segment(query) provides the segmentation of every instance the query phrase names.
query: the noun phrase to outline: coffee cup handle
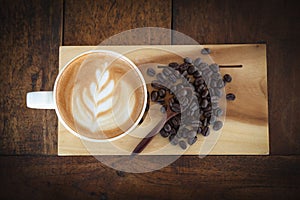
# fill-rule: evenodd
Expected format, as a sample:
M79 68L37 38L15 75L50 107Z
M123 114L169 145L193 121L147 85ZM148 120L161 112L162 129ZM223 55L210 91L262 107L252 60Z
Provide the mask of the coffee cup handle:
M31 92L27 93L26 99L26 103L28 108L41 109L55 109L55 105L53 97L53 92L51 91L41 91L37 92Z

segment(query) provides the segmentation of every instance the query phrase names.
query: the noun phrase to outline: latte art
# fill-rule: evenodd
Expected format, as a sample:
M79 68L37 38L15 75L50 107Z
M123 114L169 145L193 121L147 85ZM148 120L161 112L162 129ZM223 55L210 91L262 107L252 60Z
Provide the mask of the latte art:
M130 101L124 98L122 101L122 97L125 97L130 94L132 89L130 85L124 81L120 84L116 84L117 80L112 79L111 74L108 70L102 73L98 69L96 72L96 79L90 83L89 87L85 88L76 87L76 91L74 91L73 98L76 101L73 105L73 111L79 114L74 116L76 123L88 130L93 133L96 134L103 131L113 130L130 120L131 120L131 116L134 110L134 106L136 102L135 96L131 97Z
M67 115L72 115L71 126L75 131L87 137L97 139L112 138L125 132L136 123L142 111L143 107L145 93L141 84L141 79L133 68L123 60L110 56L94 53L96 54L90 54L77 62L76 71L73 75L72 87L72 91L69 96L71 103L66 109Z

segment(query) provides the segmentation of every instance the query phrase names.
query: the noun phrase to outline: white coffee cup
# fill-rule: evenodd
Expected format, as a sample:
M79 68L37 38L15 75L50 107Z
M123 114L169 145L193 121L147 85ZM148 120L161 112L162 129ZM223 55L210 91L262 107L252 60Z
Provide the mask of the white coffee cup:
M53 91L47 91L31 92L27 93L26 100L27 106L28 108L43 109L55 109L57 115L59 120L62 124L69 132L82 139L87 141L96 142L106 142L115 140L120 138L126 135L131 132L137 127L139 122L143 116L145 111L147 100L147 90L145 81L143 75L134 63L126 57L118 53L112 51L102 50L92 50L80 54L75 57L66 64L59 73L55 81ZM138 105L139 109L135 116L136 116L130 125L123 132L112 137L104 138L97 138L89 137L83 134L82 133L82 129L79 130L75 128L71 124L76 124L76 122L68 123L69 119L65 117L63 111L59 108L62 103L58 103L58 99L62 99L62 97L58 97L58 92L60 95L63 87L64 89L63 83L68 82L64 79L70 78L73 73L68 72L76 69L73 69L79 62L81 67L85 61L87 56L98 56L105 59L110 57L110 59L115 58L114 62L118 63L120 66L124 61L124 72L126 67L133 71L137 78L133 81L136 81L130 85L137 83L140 91L139 96L135 103L140 103ZM113 76L114 71L112 67L111 74L108 79L116 76ZM93 58L97 63L97 61L102 62L99 58L98 60ZM77 72L76 76L82 72L80 71L75 71ZM130 109L120 106L118 106L122 109ZM114 87L117 87L117 82L113 82L116 83ZM76 118L77 114L75 114L71 111ZM119 88L123 84L118 84ZM130 89L126 90L126 87L125 91L132 91ZM74 82L74 88L77 83ZM123 92L125 86L124 85L122 90ZM68 102L72 105L73 102ZM125 111L119 113L126 113ZM104 71L101 75L105 74ZM83 98L86 97L82 94ZM123 98L129 98L127 96ZM69 110L66 107L65 110ZM79 61L81 59L84 61ZM120 70L122 68L119 66ZM102 75L102 80L104 79Z

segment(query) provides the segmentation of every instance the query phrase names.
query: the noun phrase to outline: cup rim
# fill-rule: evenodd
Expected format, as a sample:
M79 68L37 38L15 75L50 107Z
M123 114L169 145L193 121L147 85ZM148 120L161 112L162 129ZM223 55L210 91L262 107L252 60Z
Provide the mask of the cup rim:
M95 50L91 50L83 52L77 55L67 62L59 72L59 73L56 78L54 85L53 92L53 100L55 107L55 111L58 117L60 123L71 133L81 139L91 142L109 142L114 141L123 137L127 135L137 127L139 122L142 118L145 112L147 101L147 90L146 83L144 77L138 67L128 58L122 54L114 51L97 49ZM63 119L59 111L56 100L56 95L58 83L58 81L63 73L70 64L75 60L84 55L88 54L91 53L107 53L117 57L117 58L121 58L130 64L137 73L140 78L142 82L144 93L144 99L142 109L137 119L134 123L129 129L117 136L111 138L97 139L92 138L84 136L78 133L71 128Z

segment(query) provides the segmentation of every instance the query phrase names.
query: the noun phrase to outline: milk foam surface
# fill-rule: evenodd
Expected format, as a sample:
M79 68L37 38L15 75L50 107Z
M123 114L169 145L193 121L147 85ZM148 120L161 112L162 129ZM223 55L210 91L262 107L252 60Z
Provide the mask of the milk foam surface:
M73 120L73 129L80 134L93 138L108 138L116 136L128 130L137 120L142 110L144 98L144 94L139 76L126 61L107 55L94 53L87 56L82 61L77 67L78 68L73 83L74 85L70 97L72 103L70 107Z

